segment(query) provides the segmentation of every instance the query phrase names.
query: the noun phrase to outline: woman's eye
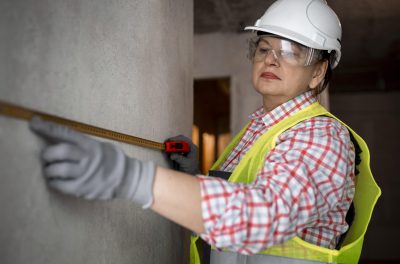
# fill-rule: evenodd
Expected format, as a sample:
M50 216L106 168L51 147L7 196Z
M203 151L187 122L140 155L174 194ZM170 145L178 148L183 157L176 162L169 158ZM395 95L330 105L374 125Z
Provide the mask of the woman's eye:
M282 51L280 52L282 56L286 57L295 58L299 57L299 54L291 51Z
M268 53L270 49L268 48L259 47L258 50L260 53Z

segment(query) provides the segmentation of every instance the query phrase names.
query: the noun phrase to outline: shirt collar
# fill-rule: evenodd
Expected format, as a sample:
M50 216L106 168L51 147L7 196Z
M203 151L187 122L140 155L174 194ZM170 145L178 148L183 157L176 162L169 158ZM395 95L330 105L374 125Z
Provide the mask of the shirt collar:
M258 109L252 114L251 114L249 118L255 121L259 121L264 123L268 127L272 126L289 116L290 116L305 108L313 103L317 101L317 99L313 92L314 91L308 91L286 102L275 108L269 112L265 112L264 108L262 107Z

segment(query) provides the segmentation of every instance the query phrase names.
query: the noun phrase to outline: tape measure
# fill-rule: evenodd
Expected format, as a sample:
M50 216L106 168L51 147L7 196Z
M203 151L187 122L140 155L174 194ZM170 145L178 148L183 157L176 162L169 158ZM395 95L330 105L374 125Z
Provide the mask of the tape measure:
M99 137L135 145L158 150L164 151L168 153L177 152L182 153L186 153L190 151L190 148L188 142L182 141L168 141L164 143L161 143L142 138L129 135L106 129L75 121L49 114L37 111L2 101L0 101L0 114L6 116L26 120L30 120L33 116L37 116L44 120L49 121L66 126L80 132L92 135Z

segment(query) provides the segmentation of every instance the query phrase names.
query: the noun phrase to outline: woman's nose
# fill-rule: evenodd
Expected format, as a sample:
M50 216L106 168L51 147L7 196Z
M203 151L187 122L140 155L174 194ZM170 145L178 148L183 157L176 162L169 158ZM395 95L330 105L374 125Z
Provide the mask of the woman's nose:
M278 58L278 57L274 49L270 49L272 50L269 50L265 56L264 60L264 64L265 63L269 65L274 65L278 66L279 65Z

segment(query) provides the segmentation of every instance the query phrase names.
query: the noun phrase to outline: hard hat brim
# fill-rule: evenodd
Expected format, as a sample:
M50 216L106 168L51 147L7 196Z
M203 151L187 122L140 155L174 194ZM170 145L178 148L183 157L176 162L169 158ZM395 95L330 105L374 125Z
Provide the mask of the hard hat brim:
M295 32L290 31L286 29L274 26L267 26L263 25L263 27L251 26L245 27L244 31L245 30L249 30L258 31L269 33L286 38L287 39L294 41L308 47L316 49L324 49L324 47L315 42L311 42L310 40L305 38L299 34Z

